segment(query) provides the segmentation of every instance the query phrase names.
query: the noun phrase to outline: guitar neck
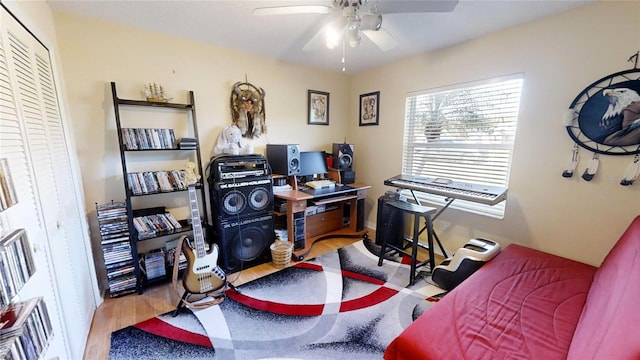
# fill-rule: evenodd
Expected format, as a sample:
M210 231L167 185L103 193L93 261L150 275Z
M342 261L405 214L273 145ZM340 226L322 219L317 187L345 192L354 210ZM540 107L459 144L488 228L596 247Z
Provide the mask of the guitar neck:
M189 197L191 216L195 249L196 256L199 258L205 257L206 253L204 238L198 205L198 198L196 188L193 186L189 186Z

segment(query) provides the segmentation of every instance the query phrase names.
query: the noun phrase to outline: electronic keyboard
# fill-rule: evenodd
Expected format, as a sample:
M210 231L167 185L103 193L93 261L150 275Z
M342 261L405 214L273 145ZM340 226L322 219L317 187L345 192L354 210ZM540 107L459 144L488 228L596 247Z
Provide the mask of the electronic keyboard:
M450 180L450 179L428 177L407 175L398 175L384 181L384 185L400 188L444 196L444 197L465 200L490 205L494 205L506 199L507 193L507 188L496 186L476 184Z

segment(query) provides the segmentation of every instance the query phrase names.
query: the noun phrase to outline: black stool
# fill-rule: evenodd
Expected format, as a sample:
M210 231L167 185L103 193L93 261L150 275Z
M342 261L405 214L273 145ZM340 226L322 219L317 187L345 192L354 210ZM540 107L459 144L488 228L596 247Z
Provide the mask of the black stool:
M415 284L416 269L424 265L429 264L431 272L435 267L434 246L433 242L434 234L431 215L436 212L436 208L418 205L404 201L397 200L389 202L386 204L394 208L394 211L400 211L414 215L413 239L406 239L411 245L411 253L407 252L408 245L404 246L402 243L398 245L387 243L387 237L383 238L379 257L378 266L382 266L384 256L389 248L410 257L410 278L409 287ZM417 263L418 246L427 249L430 259ZM426 228L428 241L427 246L419 242L419 236ZM420 227L420 218L425 217L426 225L421 232ZM400 236L404 239L404 233ZM405 230L400 228L401 233Z

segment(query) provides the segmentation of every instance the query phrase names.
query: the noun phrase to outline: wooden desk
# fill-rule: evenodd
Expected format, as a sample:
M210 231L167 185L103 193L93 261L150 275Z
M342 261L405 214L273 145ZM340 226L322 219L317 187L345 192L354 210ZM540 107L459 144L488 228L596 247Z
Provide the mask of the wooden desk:
M362 223L362 229L357 229L358 213L358 200L366 198L366 191L372 186L359 183L337 186L333 189L314 190L310 188L301 188L285 191L275 192L274 197L286 200L286 213L276 211L275 216L286 216L288 239L294 243L293 259L299 261L304 259L314 242L328 237L345 236L364 236L367 232ZM306 216L307 206L324 206L326 211ZM347 225L343 224L343 218L345 211L345 206L349 206L349 220ZM303 230L304 238L296 241L296 232L300 235Z

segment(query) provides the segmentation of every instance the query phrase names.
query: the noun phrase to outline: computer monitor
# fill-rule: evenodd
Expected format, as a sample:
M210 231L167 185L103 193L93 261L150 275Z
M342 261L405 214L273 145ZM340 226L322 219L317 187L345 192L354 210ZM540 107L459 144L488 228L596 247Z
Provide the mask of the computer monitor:
M311 151L307 152L300 152L300 175L309 178L316 174L324 174L328 173L328 170L324 153L323 151Z

